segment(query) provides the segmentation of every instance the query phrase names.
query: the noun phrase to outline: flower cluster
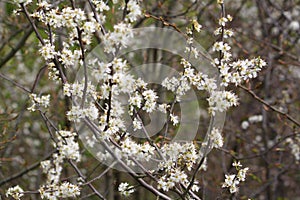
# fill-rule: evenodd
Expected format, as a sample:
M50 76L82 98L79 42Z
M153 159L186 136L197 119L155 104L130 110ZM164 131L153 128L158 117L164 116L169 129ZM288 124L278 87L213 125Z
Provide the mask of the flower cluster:
M15 186L10 188L9 188L6 193L6 197L10 196L17 200L20 200L21 197L24 196L23 192L25 191L18 185Z
M53 185L42 186L39 190L42 199L44 199L55 200L63 198L68 198L72 197L73 198L79 195L80 195L80 190L78 186L70 183L68 182L63 182L62 184L58 185Z
M175 93L176 95L176 100L180 101L180 97L184 95L190 89L191 89L190 85L188 81L187 77L183 76L181 78L171 77L173 78L168 78L168 77L162 82L162 86L171 91Z
M125 160L129 161L131 156L135 156L134 157L136 160L149 161L149 160L154 153L155 150L154 147L147 143L142 144L138 144L129 138L126 138L121 144L122 151L123 155L125 158L128 156L129 159L127 159ZM129 163L134 165L134 163L130 162Z
M170 119L174 126L176 126L179 122L178 116L171 114L170 115Z
M46 160L41 162L42 170L43 168L43 173L47 174L47 178L46 185L42 185L39 190L41 198L52 199L66 198L71 197L75 197L80 194L80 190L78 186L71 183L67 182L60 183L60 178L62 171L62 166L65 159L72 160L79 163L81 157L80 155L78 143L75 141L76 133L68 131L61 131L63 130L56 132L57 142L53 144L58 151L59 152L52 155L52 160Z
M237 85L248 79L256 78L258 73L262 68L266 66L266 62L259 57L258 58L254 58L250 60L247 59L234 61L232 59L232 53L230 52L231 48L230 45L222 40L223 41L218 41L214 44L212 49L213 51L221 53L221 57L215 58L213 64L218 67L221 74L222 80L222 85L226 86L230 83ZM220 27L215 31L215 35L220 35L224 38L232 37L233 35L232 30L225 29L226 22L232 21L232 17L229 15L226 17L222 17L219 21Z
M46 41L45 45L42 46L39 51L41 55L45 60L49 60L54 59L54 56L58 54L57 53L55 50L55 46L49 43L51 42L47 41Z
M42 39L42 45L39 51L43 58L48 62L49 72L49 79L56 81L61 79L59 77L60 75L58 71L58 64L66 68L69 67L74 67L78 63L82 63L84 49L80 49L90 44L94 33L101 30L101 24L99 24L95 18L93 13L86 14L82 9L78 8L66 7L65 5L61 10L58 6L54 6L46 1L39 1L37 4L39 9L38 9L33 13L30 16L44 23L48 28L47 32L51 32L48 38ZM55 46L57 38L52 30L59 29L58 28L65 31L68 37L62 40L62 48L56 48ZM105 16L100 19L105 23ZM100 12L98 14L102 16Z
M143 98L144 96L145 103L143 109L144 110L149 113L154 111L156 107L156 99L158 98L156 94L153 90L150 89L145 91L142 94Z
M67 67L71 67L75 65L78 61L79 60L81 55L80 50L76 49L75 50L71 50L70 45L68 43L64 42L63 44L63 48L60 53L59 51L58 53L59 58L58 60L62 63L65 68ZM89 31L90 33L95 32L91 27ZM85 28L83 29L87 29L87 23L85 23L84 26Z
M134 131L142 129L143 125L142 121L137 118L136 117L133 121L133 125Z
M78 135L76 133L68 131L62 131L62 130L56 133L56 134L58 141L55 145L58 150L60 155L65 158L68 159L73 160L77 162L81 161L80 160L79 144L75 141L75 137Z
M106 53L115 53L117 48L122 47L126 47L133 36L131 25L121 22L118 24L114 25L114 30L113 32L109 32L103 36L103 39L104 49Z
M175 163L180 163L183 167L187 167L188 170L191 170L194 164L196 164L199 158L200 157L196 147L193 143L181 143L175 142L177 143L166 144L161 148L161 152L162 154L166 159L165 161L160 163L160 168L169 170L173 167Z
M40 107L48 108L50 103L50 95L48 94L49 95L44 95L40 97L38 97L35 93L34 95L33 93L29 95L30 99L31 99L32 105L28 108L27 109L31 112L37 111L35 110Z
M124 182L125 183L121 183L118 188L118 190L123 196L127 197L131 195L135 190L134 187L129 185L128 183Z
M126 19L127 20L131 22L132 22L136 21L138 17L142 14L140 6L138 5L138 1L136 0L129 0L129 2L127 4L127 10L129 13L127 14Z
M208 99L209 106L209 112L213 114L211 115L215 115L215 112L220 111L218 112L223 112L227 110L229 108L233 106L237 106L238 104L238 98L234 93L227 91L213 91Z
M14 3L18 4L22 4L26 5L31 3L33 1L31 0L13 0Z
M97 119L99 115L97 107L93 104L89 104L87 107L83 108L82 108L79 106L72 106L72 109L66 113L67 116L70 121L75 121L79 122L82 119L86 117L91 118L89 119L93 120Z
M190 63L184 59L180 60L184 68L184 72L183 76L179 79L172 77L171 79L167 78L163 81L162 85L169 90L180 96L185 95L186 91L190 89L190 85L196 86L198 90L203 90L207 91L211 96L207 99L209 103L209 112L214 116L217 111L224 112L229 108L238 104L238 100L237 96L233 93L228 91L220 91L216 90L217 88L216 80L214 78L210 78L206 75L200 72L195 72Z
M84 91L84 83L80 83L76 82L72 84L67 83L63 85L63 94L69 97L73 96L76 97L82 98ZM95 86L90 83L92 82L88 82L87 84L86 93L88 96L89 94L91 98L95 100L97 98L97 94L96 91Z
M237 174L229 174L231 175L226 174L225 177L225 181L222 185L223 188L229 188L230 192L230 193L234 193L238 192L238 186L240 183L245 181L246 174L249 169L248 167L244 168L240 168L243 166L239 163L241 162L235 162L231 165L235 167L238 172Z
M48 77L49 79L57 82L61 80L61 78L60 78L58 69L56 68L54 63L53 62L49 62L51 63L48 63L48 68L49 72L48 73Z
M185 171L178 170L180 169L170 170L169 176L166 176L166 175L162 177L158 180L158 184L157 188L160 189L165 190L163 191L168 191L169 189L174 187L176 183L188 183L187 176L184 172Z
M165 144L161 149L161 153L165 159L165 160L160 163L159 168L163 171L167 173L161 176L158 182L157 188L162 190L167 191L175 186L176 184L180 183L185 186L189 185L188 177L185 171L183 170L185 167L190 171L195 164L199 162L199 157L200 157L195 145L192 143L174 143L170 144ZM192 191L197 191L199 188L196 181L192 186Z
M103 0L92 0L92 1L95 6L97 11L100 12L106 11L110 10L110 7L107 5L106 4Z
M221 134L221 131L219 129L215 128L214 127L210 134L210 138L211 142L213 148L220 148L222 147L224 142L223 143L223 138Z

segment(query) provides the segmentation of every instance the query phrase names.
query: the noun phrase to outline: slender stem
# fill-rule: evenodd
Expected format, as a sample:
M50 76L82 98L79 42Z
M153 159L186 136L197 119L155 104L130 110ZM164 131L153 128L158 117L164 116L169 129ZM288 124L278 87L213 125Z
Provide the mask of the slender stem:
M14 56L17 52L19 50L23 47L29 37L33 31L32 27L31 27L27 30L26 30L23 36L20 41L19 41L15 47L13 47L11 51L2 59L1 60L0 64L0 68L4 66L10 59L14 57Z
M22 85L18 83L4 75L5 74L0 73L0 77L10 82L19 88L28 93L32 92L31 91Z
M99 179L109 171L117 162L116 161L114 162L109 166L98 176L83 184L84 185L90 184L91 183Z
M300 122L298 121L294 118L288 114L284 112L281 111L268 103L264 100L259 97L250 89L244 86L240 85L237 86L241 88L248 93L255 99L272 110L272 111L276 112L281 115L285 117L299 127L300 127Z
M35 169L40 166L40 162L44 160L46 160L51 157L51 156L56 150L51 152L45 156L39 161L36 162L20 172L13 175L5 179L0 181L0 186L1 186L9 182L19 178L31 171Z
M30 17L30 15L25 5L23 4L25 3L21 3L20 5L24 12L26 17L30 23L33 29L36 34L37 37L43 46L45 45L45 43L36 26L34 22Z
M80 170L73 162L74 161L69 160L68 162L69 162L72 167L73 167L76 172L81 178L85 179L85 177ZM97 190L91 183L87 183L87 184L89 187L95 194L97 196L101 199L105 200L105 199Z

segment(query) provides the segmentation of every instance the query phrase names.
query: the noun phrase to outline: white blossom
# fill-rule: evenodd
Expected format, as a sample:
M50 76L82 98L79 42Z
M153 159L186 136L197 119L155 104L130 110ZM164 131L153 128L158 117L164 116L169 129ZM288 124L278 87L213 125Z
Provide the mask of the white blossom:
M52 62L48 63L48 68L49 72L48 73L48 77L49 79L54 81L58 81L60 80L59 71L55 66L56 65Z
M237 106L238 104L238 100L237 96L233 93L228 91L213 91L209 98L208 99L209 107L210 105L209 110L212 115L216 115L215 114L216 111L223 112L227 110L229 108L233 106Z
M145 90L142 94L145 100L145 105L144 103L143 110L144 110L149 113L154 111L156 108L156 100L158 97L154 91L150 89L151 90Z
M140 6L138 4L137 0L129 0L129 2L127 4L127 11L129 11L129 12L126 17L126 20L130 20L128 21L132 22L136 21L138 17L142 15L142 12Z
M30 98L32 103L31 107L27 108L30 112L34 112L38 107L41 107L48 108L50 103L50 95L44 95L39 97L35 94L33 93L29 95Z
M127 45L129 42L129 41L133 36L131 25L121 22L121 23L114 25L114 30L113 32L109 32L105 35L103 37L104 51L108 53L114 53L116 52L116 48L120 45L122 47L127 47Z
M237 178L239 181L245 181L246 174L249 169L248 167L241 169L238 171Z
M60 185L59 190L61 194L60 197L62 198L75 197L80 195L80 190L78 186L70 183L68 182L64 182Z
M228 187L230 189L230 193L234 193L238 191L238 186L239 182L236 178L236 175L232 174L233 175L225 175L225 181L222 186L224 189L224 187Z
M179 123L178 116L171 114L170 115L170 119L173 125L175 126Z
M214 127L210 134L210 137L213 149L214 148L218 148L222 147L224 142L223 141L223 136L222 138L221 132L220 130Z
M56 133L58 140L57 144L57 148L59 151L60 155L67 159L73 160L77 162L80 161L80 155L79 146L78 142L75 141L75 137L78 135L76 133L68 131L62 131L62 130Z
M106 5L106 3L102 0L92 0L92 1L96 6L96 10L100 12L107 11L110 9L108 5Z
M225 25L228 21L228 19L224 17L223 17L219 19L219 25L221 26L225 26Z
M130 186L127 182L123 182L122 184L121 182L118 188L118 190L123 196L127 197L131 195L135 190L133 186Z
M149 161L149 160L154 153L155 148L148 144L149 143L139 144L135 142L131 139L130 138L126 138L122 143L121 145L123 154L129 156L133 156L135 159L140 160Z
M67 198L71 197L73 198L80 195L80 190L78 186L68 182L64 182L60 185L51 184L49 185L44 185L40 187L39 191L42 199L57 200L63 198Z
M18 4L22 4L26 5L31 3L33 1L31 0L13 0L13 2Z
M19 185L15 185L17 186L11 187L9 188L6 193L6 197L9 197L10 196L17 200L21 199L21 197L25 195L23 193L24 191Z
M241 163L238 161L234 161L232 164L232 166L237 167L242 167Z
M168 190L172 188L178 183L186 183L188 182L187 177L187 175L182 171L178 169L173 169L175 170L171 170L169 175L168 176L163 176L158 180L158 184L157 188L166 191L170 191Z
M200 31L202 27L202 25L201 25L196 21L198 20L192 20L193 26L194 28L197 32L201 32Z
M55 50L55 46L50 44L49 42L47 43L41 47L39 51L42 56L45 60L54 59L54 56L58 54L57 53Z
M164 104L159 104L158 106L158 110L162 112L163 113L167 113L167 109L171 106L170 105Z
M237 192L239 188L238 187L240 183L245 181L246 174L249 169L248 167L244 168L240 168L243 166L239 163L241 162L235 162L231 165L237 168L235 169L238 171L237 175L235 174L228 175L227 173L225 176L225 181L222 185L223 188L229 188L230 193L235 193Z
M142 129L142 125L143 126L141 121L136 118L133 120L133 123L134 131L141 129Z

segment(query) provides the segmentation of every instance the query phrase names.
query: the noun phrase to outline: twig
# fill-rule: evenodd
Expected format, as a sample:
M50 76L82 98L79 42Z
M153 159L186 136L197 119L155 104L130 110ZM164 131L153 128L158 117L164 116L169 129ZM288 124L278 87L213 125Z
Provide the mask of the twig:
M79 169L73 162L73 161L70 160L68 161L70 164L74 169L79 176L85 180L85 177ZM97 196L101 199L105 200L105 199L97 190L91 183L86 184L89 186L89 187L95 194Z
M35 80L31 89L31 93L33 93L39 81L41 76L44 72L46 70L47 66L43 66L39 71L37 75L36 76Z
M1 45L0 47L0 51L2 51L5 46L15 37L20 33L24 31L24 29L26 30L30 27L29 23L28 25L24 26L24 28L16 30L15 32L10 35L10 37L5 40L3 40Z
M23 4L25 3L22 3L20 4L24 12L27 19L30 23L33 29L36 34L37 37L44 47L45 43L42 37L38 31L38 30L34 22L30 17L30 14L29 14L27 9L25 5Z
M163 24L163 25L172 27L173 28L178 32L181 33L183 32L177 27L175 23L171 23L167 21L162 17L158 17L147 13L148 14L143 15L147 18L152 18L162 22Z
M18 83L4 75L5 74L0 73L0 77L10 82L19 88L28 93L32 92L30 90L26 88L22 85Z
M272 110L285 117L299 127L300 127L300 122L299 122L291 116L290 115L286 113L281 111L268 103L259 97L250 89L244 86L240 85L237 86L240 88L241 88L248 93L255 99Z
M17 44L15 47L13 47L11 51L1 60L0 64L0 68L1 68L12 58L13 58L17 51L18 51L22 48L33 31L32 27L30 27L25 33L21 39Z
M76 28L78 39L76 40L78 40L81 52L81 57L80 59L82 60L84 69L84 85L82 98L81 107L82 109L84 106L84 102L85 104L87 90L88 84L87 65L86 67L85 54L84 45L82 39L82 31L77 24ZM71 4L72 4L72 8L75 10L76 9L75 4L76 3L72 0L70 0Z
M22 171L7 178L1 181L0 182L0 186L1 186L9 182L21 177L31 171L37 168L38 167L39 167L41 161L45 160L51 157L51 155L57 150L53 151L48 154L39 161L38 161L35 163L31 165Z
M116 161L114 162L109 166L98 176L94 178L89 181L88 181L82 185L86 185L91 183L99 179L109 171L117 162Z

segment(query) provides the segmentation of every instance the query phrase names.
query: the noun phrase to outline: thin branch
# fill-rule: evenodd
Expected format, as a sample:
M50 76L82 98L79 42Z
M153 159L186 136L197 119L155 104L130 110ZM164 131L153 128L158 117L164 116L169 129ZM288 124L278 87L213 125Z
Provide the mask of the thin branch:
M27 19L30 23L33 29L36 34L37 37L43 46L45 45L45 43L36 26L34 22L30 17L30 15L25 5L23 4L25 3L22 3L20 4L24 12Z
M39 71L37 75L36 76L35 80L31 89L31 93L33 93L39 81L41 76L44 72L46 70L47 66L43 66Z
M0 77L10 82L14 85L26 92L29 93L31 93L31 91L22 85L18 83L4 75L5 74L0 73Z
M1 68L12 58L13 58L16 53L22 48L33 31L32 27L30 27L24 34L20 41L18 42L16 46L12 48L10 52L1 60L0 64L0 68Z
M284 112L281 111L275 107L271 105L264 100L257 96L251 89L241 85L238 85L239 88L241 88L248 93L255 99L272 110L273 111L278 113L279 114L283 116L292 122L299 127L300 127L300 122L299 122L294 118L288 114Z
M77 24L76 28L78 39L79 44L81 52L81 57L80 59L82 60L84 69L84 84L82 100L81 104L81 108L83 108L85 103L87 90L88 84L87 65L86 67L85 54L84 45L82 39L82 31ZM74 10L76 9L75 4L76 3L72 0L70 0L72 5L72 7Z
M24 28L26 31L29 27L31 27L29 24L23 27L23 28L19 29L12 33L11 33L10 37L3 41L2 42L1 46L0 47L0 51L2 51L5 46L14 38L18 35L20 34L18 33L24 32Z
M68 161L70 164L75 170L78 175L85 180L85 177L79 169L73 162L73 161L70 160ZM97 196L101 199L105 200L105 199L97 190L91 183L86 184L89 186L89 187L95 194Z
M39 161L36 162L20 172L9 177L5 179L0 181L0 186L4 185L5 184L21 177L31 171L35 169L40 166L40 162L44 160L46 160L51 157L51 156L56 150L51 152L45 156Z
M117 162L116 161L114 162L109 166L98 176L94 178L89 181L88 181L82 185L86 185L91 183L99 179L109 171Z
M164 24L162 25L168 26L174 28L177 32L182 33L182 31L177 27L175 23L171 23L167 21L162 17L158 17L147 13L148 14L143 15L147 18L152 18L156 20L160 21Z

